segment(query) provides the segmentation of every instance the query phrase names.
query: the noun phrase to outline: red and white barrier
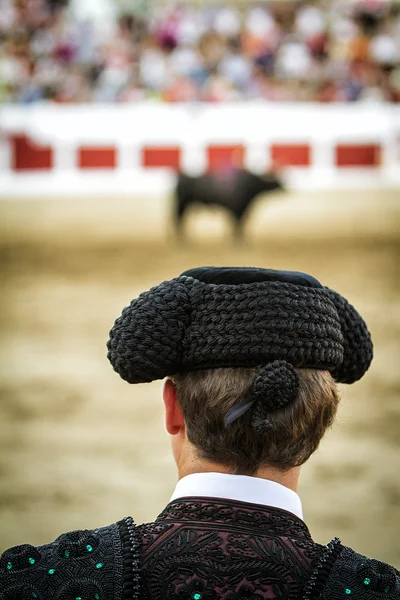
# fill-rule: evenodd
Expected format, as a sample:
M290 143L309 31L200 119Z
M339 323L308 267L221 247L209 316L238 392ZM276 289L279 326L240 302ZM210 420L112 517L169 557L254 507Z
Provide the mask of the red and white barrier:
M241 165L262 173L273 163L284 167L289 185L302 188L400 186L400 107L388 105L332 105L244 103L217 105L170 105L154 103L145 103L134 105L90 105L68 106L40 105L29 107L6 106L0 109L0 196L90 193L165 193L171 188L177 170L195 173Z

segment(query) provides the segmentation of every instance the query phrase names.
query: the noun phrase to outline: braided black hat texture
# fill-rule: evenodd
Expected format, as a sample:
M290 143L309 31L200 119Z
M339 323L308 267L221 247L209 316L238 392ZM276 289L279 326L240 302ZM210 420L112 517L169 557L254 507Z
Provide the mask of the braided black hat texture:
M283 360L297 368L328 369L337 382L351 383L361 378L368 368L372 359L372 343L367 327L360 315L344 298L309 275L297 272L249 268L202 267L183 272L179 277L162 283L143 293L124 309L111 330L108 345L108 357L114 369L129 383L149 382L176 373L200 369L224 367L256 367Z
M256 432L265 434L270 426L267 414L285 407L296 398L300 386L296 368L328 369L337 382L352 383L363 376L372 361L372 343L366 324L354 308L339 294L320 284L318 280L304 273L266 269L202 267L190 270L143 293L124 309L111 330L108 345L108 357L114 369L129 383L149 382L176 373L201 369L228 367L258 367L258 372L247 394L227 412L225 419L226 427L252 408L251 425Z

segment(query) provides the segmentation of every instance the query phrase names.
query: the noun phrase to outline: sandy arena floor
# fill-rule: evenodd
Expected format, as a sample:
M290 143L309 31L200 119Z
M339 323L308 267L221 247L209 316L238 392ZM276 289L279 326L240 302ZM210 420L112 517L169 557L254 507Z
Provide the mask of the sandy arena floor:
M162 418L161 383L130 387L113 372L106 359L105 344L110 326L130 299L149 286L179 274L184 269L200 264L247 265L305 270L342 293L358 308L369 324L375 345L375 360L369 373L360 383L342 389L344 396L336 428L329 434L318 452L304 468L300 489L307 521L315 538L324 544L336 535L357 550L400 566L400 372L399 233L400 219L400 191L339 192L289 194L259 201L247 222L247 243L236 247L229 236L229 223L223 214L192 213L186 228L192 242L180 247L167 227L169 204L162 200L115 198L0 202L0 239L2 287L0 321L0 550L24 542L39 544L52 540L64 530L101 526L131 514L137 522L154 518L167 502L176 479Z

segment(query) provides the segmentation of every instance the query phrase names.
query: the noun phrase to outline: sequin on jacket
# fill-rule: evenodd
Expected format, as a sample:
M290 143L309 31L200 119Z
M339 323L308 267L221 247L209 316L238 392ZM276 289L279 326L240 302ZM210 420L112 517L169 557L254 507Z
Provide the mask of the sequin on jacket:
M23 545L12 548L3 553L0 560L0 600L264 600L337 600L341 599L374 600L400 600L400 573L389 565L361 556L335 539L326 546L314 543L304 522L292 514L284 510L236 501L207 498L184 498L170 503L153 523L135 526L130 516L112 525L98 529L65 533L50 544L38 547Z

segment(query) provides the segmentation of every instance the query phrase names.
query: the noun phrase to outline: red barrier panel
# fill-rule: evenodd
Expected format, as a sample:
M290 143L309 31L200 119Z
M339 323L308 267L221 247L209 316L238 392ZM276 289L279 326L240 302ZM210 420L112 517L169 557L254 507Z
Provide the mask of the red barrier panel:
M180 168L181 154L181 149L175 145L170 147L144 147L142 150L141 166L146 167L154 168L158 167L169 167L177 170Z
M244 156L244 145L234 145L224 146L210 145L207 149L207 166L209 171L222 170L232 167L239 167L243 166Z
M116 167L117 159L117 152L115 147L91 146L82 146L78 148L78 167L81 169L113 169Z
M355 145L347 144L340 144L336 146L335 153L335 164L339 167L372 167L380 165L381 151L381 147L377 144L365 144L363 145L359 144Z
M306 167L311 165L311 149L309 144L271 144L271 156L272 162L282 166L291 166Z
M42 146L34 142L26 135L22 134L23 135L15 135L10 137L11 151L11 161L12 169L17 171L26 170L48 170L53 168L53 149L49 146Z

